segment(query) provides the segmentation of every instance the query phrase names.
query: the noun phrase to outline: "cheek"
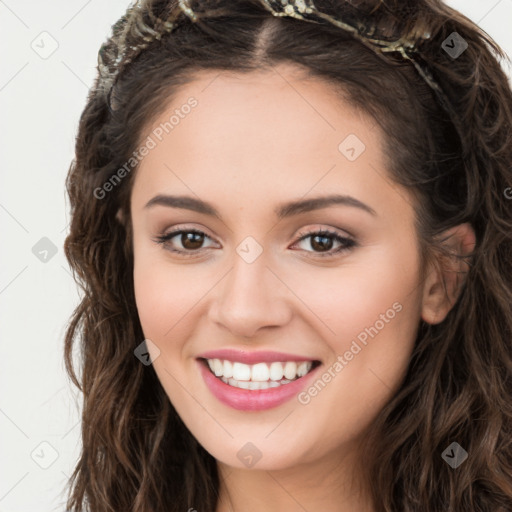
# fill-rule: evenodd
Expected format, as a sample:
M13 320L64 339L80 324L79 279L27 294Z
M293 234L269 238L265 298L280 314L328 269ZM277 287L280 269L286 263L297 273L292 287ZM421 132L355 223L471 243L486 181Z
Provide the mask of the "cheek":
M152 250L145 253L141 250L137 254L134 266L134 285L137 310L145 338L151 340L159 349L158 355L151 353L153 362L152 366L163 388L185 425L196 435L199 425L207 424L209 429L215 431L216 425L208 423L209 418L204 418L204 409L195 401L190 399L191 394L199 396L198 391L194 389L194 383L188 382L191 372L195 372L195 361L190 357L192 348L188 342L199 327L200 317L204 316L200 310L202 306L201 300L217 279L213 279L210 285L206 279L200 276L194 265L173 265L163 259L161 255L157 257Z
M308 307L318 314L319 319L314 320L317 332L321 332L330 352L324 368L316 380L299 398L301 403L305 404L305 421L311 421L312 426L317 424L328 425L324 430L325 442L334 449L341 441L356 436L366 428L396 392L404 377L415 341L419 318L420 289L418 260L413 252L396 259L396 255L391 250L387 255L383 253L370 264L351 265L322 275L317 273L313 282L301 277L297 294L308 299ZM306 411L315 411L308 416Z
M172 292L164 272L159 265L152 265L143 257L139 257L134 266L134 289L137 308L142 327L146 337L161 338L163 333L171 327L173 313L178 305L176 300L177 294ZM173 283L173 288L177 287L177 283Z
M317 317L315 323L327 339L334 340L331 346L339 352L347 350L346 343L360 335L361 340L369 336L365 329L375 325L380 332L407 328L399 338L409 340L419 321L421 290L419 253L411 241L401 245L375 246L352 256L341 262L339 266L326 268L313 268L308 272L289 267L281 269L284 281L290 284L296 294Z
M414 247L391 247L377 250L369 257L331 271L323 276L317 273L314 282L304 278L296 283L303 288L297 292L308 297L308 307L317 313L321 321L316 322L331 350L324 372L318 377L322 381L303 398L303 403L313 401L317 411L330 411L324 419L338 425L353 421L357 428L364 428L397 390L406 371L415 340L420 317L421 293L420 266L419 254ZM340 404L340 408L333 408L331 404Z
M177 271L175 266L169 265L162 261L144 261L144 258L140 258L134 267L134 285L136 304L140 320L145 336L152 337L161 342L166 338L175 337L175 331L205 292L205 282L194 277L194 271ZM192 269L192 265L187 268Z
M160 344L166 337L170 338L176 329L174 325L181 321L205 293L205 285L204 280L198 278L197 265L192 264L172 262L165 248L150 239L149 235L144 235L146 227L142 222L134 225L134 265L133 274L135 299L139 317L144 334L148 338L153 339Z

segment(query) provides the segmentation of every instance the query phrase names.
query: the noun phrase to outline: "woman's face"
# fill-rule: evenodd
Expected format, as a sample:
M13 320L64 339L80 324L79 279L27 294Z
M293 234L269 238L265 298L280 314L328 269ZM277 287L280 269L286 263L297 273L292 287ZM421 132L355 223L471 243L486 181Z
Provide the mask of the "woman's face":
M412 201L406 191L393 183L386 171L380 129L371 118L357 112L322 81L300 80L294 68L281 66L273 73L236 74L204 72L183 89L141 138L147 147L133 186L131 206L134 240L134 282L138 313L159 380L184 423L207 451L224 464L238 468L283 469L306 463L334 460L353 451L364 431L397 390L406 371L420 317L423 285ZM184 231L161 243L156 239L176 231ZM217 377L208 369L208 358Z

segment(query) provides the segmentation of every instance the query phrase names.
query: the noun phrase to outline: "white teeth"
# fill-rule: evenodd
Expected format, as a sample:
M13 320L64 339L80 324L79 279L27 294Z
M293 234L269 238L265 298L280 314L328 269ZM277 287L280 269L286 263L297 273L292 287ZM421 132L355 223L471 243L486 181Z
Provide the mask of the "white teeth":
M211 371L215 374L214 367L214 360L210 359L208 359L207 362L209 367Z
M223 365L222 361L218 359L214 359L213 362L213 370L216 376L221 376L223 373Z
M252 384L248 381L237 381L237 384L239 388L245 389L249 389L249 385Z
M307 374L309 371L311 367L311 364L307 362L303 362L299 364L297 368L297 374L300 378L301 377Z
M295 378L297 373L297 363L293 362L286 362L284 369L284 375L286 379L290 379L290 380Z
M293 361L283 362L273 362L269 364L261 362L253 365L249 365L239 362L232 362L227 360L213 359L206 359L211 370L217 377L221 377L226 383L244 383L239 386L236 384L231 384L246 389L267 389L266 383L270 384L274 383L278 385L292 381L305 375L311 370L313 361L305 361L298 363ZM265 384L265 387L257 387L256 384ZM250 383L250 386L244 385Z
M221 380L225 383L231 386L236 387L243 389L256 390L273 388L290 383L290 380L283 379L279 382L277 382L270 380L266 382L248 381L238 381L232 378L228 379L224 377L221 377Z
M233 366L231 362L232 361L225 360L223 364L223 376L227 378L231 378L233 375Z
M233 379L240 381L247 381L251 380L251 366L238 362L233 362Z
M268 367L266 363L259 363L252 366L251 377L251 381L265 382L269 380L270 376L270 372Z
M281 363L277 362L273 362L270 366L270 379L276 381L278 381L282 379L284 374L283 366Z

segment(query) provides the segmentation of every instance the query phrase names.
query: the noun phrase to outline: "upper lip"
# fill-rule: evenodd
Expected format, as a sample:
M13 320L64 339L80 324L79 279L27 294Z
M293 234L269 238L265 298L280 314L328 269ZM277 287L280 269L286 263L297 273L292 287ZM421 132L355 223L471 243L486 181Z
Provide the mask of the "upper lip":
M198 358L228 360L234 362L239 362L247 364L254 364L263 362L310 361L315 361L318 359L292 354L273 351L248 351L237 349L222 349L218 350L213 350L205 352L199 355Z

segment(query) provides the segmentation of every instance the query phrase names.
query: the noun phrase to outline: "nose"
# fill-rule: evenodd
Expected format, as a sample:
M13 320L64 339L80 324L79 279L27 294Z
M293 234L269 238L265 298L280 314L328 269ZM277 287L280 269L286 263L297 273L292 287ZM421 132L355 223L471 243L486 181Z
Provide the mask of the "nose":
M293 296L274 270L268 267L264 253L252 263L246 262L236 254L233 260L233 267L216 288L216 293L209 309L209 319L231 333L235 337L251 338L257 335L261 329L281 327L287 324L292 317L291 296Z

